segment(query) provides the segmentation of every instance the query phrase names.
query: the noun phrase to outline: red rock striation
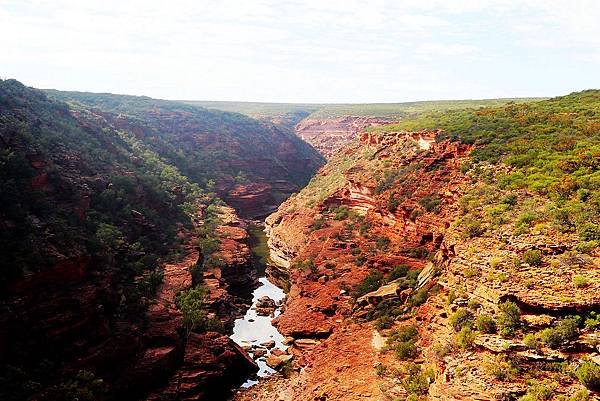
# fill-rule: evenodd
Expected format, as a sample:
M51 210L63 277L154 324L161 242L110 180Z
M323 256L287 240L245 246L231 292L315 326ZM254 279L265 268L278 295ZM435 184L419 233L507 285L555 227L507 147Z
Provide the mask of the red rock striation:
M329 158L351 142L356 139L357 135L367 127L385 124L390 122L390 120L383 118L352 116L329 119L305 119L296 125L295 131L298 136L310 144L322 154L326 157Z
M301 194L287 201L266 221L272 260L289 271L291 285L284 313L274 321L281 333L303 344L306 338L317 339L316 345L309 347L295 347L293 352L298 356L297 365L305 368L288 383L272 390L253 390L238 395L238 399L291 400L312 400L316 399L339 400L380 399L382 381L375 373L373 366L380 359L373 346L381 341L373 338L371 324L354 322L364 314L355 310L352 298L353 289L374 269L387 273L395 266L406 263L412 269L424 269L422 285L427 286L427 271L433 271L430 263L425 259L426 253L439 249L446 229L456 207L456 202L467 182L466 177L457 168L470 151L470 147L448 142L434 143L435 132L395 133L379 137L363 134L360 144L346 150L346 157L367 150L374 155L367 164L356 163L344 172L346 183L313 207L307 207ZM381 172L374 173L371 168L385 160L388 169L399 172L396 179L383 189L376 179ZM358 215L369 231L361 233L357 222L352 223L350 218L334 219L330 209L345 206ZM435 210L427 210L421 205L422 198L435 197L440 199ZM390 196L400 200L392 211L388 206ZM378 245L376 238L389 238L387 245ZM312 226L317 218L325 221L316 229ZM364 258L361 263L357 263L357 254ZM398 297L395 287L391 293Z

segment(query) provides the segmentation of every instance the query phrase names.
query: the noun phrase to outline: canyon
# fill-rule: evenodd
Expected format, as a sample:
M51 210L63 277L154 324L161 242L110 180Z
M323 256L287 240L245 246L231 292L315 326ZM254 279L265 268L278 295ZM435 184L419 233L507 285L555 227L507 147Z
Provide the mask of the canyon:
M0 378L4 399L98 399L283 401L344 400L537 400L539 393L567 401L597 399L600 356L600 266L597 187L600 92L590 91L537 103L496 105L486 109L459 109L439 114L388 116L319 116L316 106L301 105L258 118L181 103L130 96L34 90L11 80L0 82L0 148L6 170L0 174L7 195L1 197L2 257L0 336L2 341ZM23 247L40 251L25 260Z
M388 118L377 118L367 117L350 116L341 118L325 119L316 119L306 118L300 121L294 128L297 135L310 144L317 150L326 157L329 158L339 151L345 146L357 138L358 134L362 132L369 127L382 125L394 121Z

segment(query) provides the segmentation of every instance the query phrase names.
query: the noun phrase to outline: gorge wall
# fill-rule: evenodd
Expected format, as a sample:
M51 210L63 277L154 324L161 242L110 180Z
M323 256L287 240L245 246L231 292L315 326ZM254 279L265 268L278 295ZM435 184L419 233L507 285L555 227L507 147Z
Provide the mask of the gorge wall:
M264 215L307 181L323 160L315 151L292 134L234 113L210 112L200 108L146 98L49 91L50 95L12 80L0 81L0 153L2 190L0 196L0 324L0 380L3 400L119 399L222 399L257 366L228 336L235 318L244 312L256 279L250 256L245 222L218 197L224 198L246 216Z
M581 190L597 201L597 188L570 175L575 166L554 173L558 178L554 186L538 182L531 164L541 162L518 158L522 135L527 135L529 148L546 160L570 160L591 174L597 164L598 127L594 123L599 98L597 90L517 108L513 106L477 112L457 112L435 122L440 129L449 120L449 130L401 131L402 124L360 134L360 142L339 151L303 190L283 203L266 221L272 260L290 275L289 292L284 311L274 322L292 345L293 367L286 377L272 377L260 386L238 393L235 400L384 400L407 399L457 400L476 399L489 400L544 399L596 399L599 356L600 257L597 240L598 209L585 200L578 209L563 210L565 198L576 203ZM537 124L556 131L556 121L565 109L571 110L568 126L578 137L567 146L549 143ZM475 141L479 132L492 129L520 113L527 113L530 125L515 118L518 135ZM524 180L507 184L507 176ZM574 111L585 102L588 111ZM574 143L587 144L585 151Z
M314 119L309 116L298 123L294 128L297 135L312 146L327 158L331 157L352 141L356 139L358 134L368 127L377 126L391 122L393 120L386 118L379 118L359 116L350 116L326 119Z

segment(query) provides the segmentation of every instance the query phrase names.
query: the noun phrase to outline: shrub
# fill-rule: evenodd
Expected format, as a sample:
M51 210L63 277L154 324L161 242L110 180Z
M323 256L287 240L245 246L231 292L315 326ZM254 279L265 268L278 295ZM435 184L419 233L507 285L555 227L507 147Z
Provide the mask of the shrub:
M525 395L518 400L520 401L543 401L552 399L556 388L556 384L546 381L542 383L535 382L531 383Z
M376 290L382 285L383 279L383 274L376 270L371 272L364 278L362 282L357 285L354 289L354 297L358 298L368 293Z
M97 229L95 234L98 241L108 248L113 250L118 248L122 246L125 242L124 236L122 232L116 227L110 224L100 223Z
M578 243L575 247L575 250L581 253L588 254L589 254L600 246L600 241L596 240L592 241L586 241Z
M419 203L424 207L427 212L432 212L439 213L439 206L441 203L441 199L431 195L428 195L419 200Z
M600 325L600 312L591 311L586 318L585 322L584 323L586 329L597 329Z
M568 341L577 338L579 332L577 319L570 317L563 319L553 328L546 328L540 332L540 338L545 344L551 348L556 348Z
M387 341L391 343L399 341L401 342L414 341L418 336L418 331L416 325L410 325L406 326L403 326L392 332L389 337Z
M195 329L204 329L207 321L206 313L204 309L204 300L208 292L207 289L201 286L196 286L180 293L176 298L176 305L181 310L184 324L185 324L188 334Z
M485 228L484 228L479 220L472 218L468 218L463 221L464 235L469 238L473 238L481 235L485 232Z
M404 342L398 342L394 347L395 353L397 357L401 360L407 360L414 359L417 355L417 349L413 342L409 341Z
M527 348L534 350L535 350L539 349L540 345L540 344L539 340L536 335L532 333L529 333L523 337L523 342Z
M154 270L149 273L139 284L141 293L149 297L155 295L158 289L163 281L164 275L162 271L158 270Z
M311 225L310 228L311 231L314 231L327 227L327 223L325 219L322 217L318 217L320 218L315 219Z
M413 248L410 248L406 250L406 254L411 257L417 259L425 259L429 256L430 252L424 247L417 247Z
M464 308L459 308L454 314L450 316L449 321L452 326L456 332L459 332L462 328L466 326L471 327L472 323L473 315L468 309Z
M532 249L524 252L522 258L523 262L528 264L532 266L540 266L542 263L542 256L541 251L540 251L536 249Z
M600 225L592 223L585 223L579 228L578 232L579 236L582 241L587 241L600 240Z
M514 335L515 331L519 326L520 322L520 311L517 305L511 301L507 301L499 305L500 312L498 317L497 322L500 328L500 334L506 337Z
M517 201L517 199L516 195L512 194L508 194L510 195L506 195L501 201L502 204L504 204L512 206L516 205Z
M435 374L432 369L425 370L424 371L420 365L410 364L407 368L407 376L403 379L402 384L406 391L411 395L422 395L426 394L429 388L429 383L435 379Z
M486 361L483 365L484 371L489 375L497 379L498 380L503 381L511 378L517 374L517 369L514 364L506 355L500 354L495 357L493 361Z
M400 199L394 198L393 195L390 194L390 196L387 203L387 208L389 212L394 213L397 209L400 204Z
M476 326L477 330L483 333L490 334L496 332L496 323L494 319L489 315L485 314L482 314L477 317L476 322Z
M375 324L376 329L378 330L382 330L390 328L394 322L394 318L390 316L386 315L384 316L380 316L377 320Z
M331 209L331 210L333 214L333 219L336 220L344 220L348 218L350 214L350 212L347 206L341 205L336 208Z
M376 247L380 250L386 250L389 246L391 242L391 241L388 237L384 236L380 236L375 239Z
M410 301L410 305L414 307L420 306L421 305L426 301L428 297L428 293L427 289L423 288L422 288L412 294Z
M491 257L489 260L489 265L491 269L495 269L499 266L502 261L502 259L498 257Z
M107 388L103 380L95 376L91 371L81 370L76 374L75 378L63 383L51 387L49 390L47 395L49 399L60 400L94 401L105 398L104 396L107 392Z
M457 343L460 348L464 350L472 348L474 340L476 336L476 332L473 331L470 326L465 326L457 333Z
M360 255L356 257L355 262L356 266L361 266L365 263L367 259L366 256L362 255Z
M390 281L392 281L398 278L404 277L408 274L409 266L407 265L400 265L395 267L394 267L389 274L388 279Z
M352 254L350 255L356 256L360 254L361 254L361 252L360 248L354 248L352 249L351 249L350 253Z
M575 371L575 375L584 386L593 391L600 391L600 365L590 361L586 362L582 363L580 367Z
M538 218L537 214L532 212L526 212L521 214L517 217L516 224L518 226L522 225L526 226L530 226L533 222L537 220Z
M580 275L574 275L572 279L573 285L577 288L583 288L588 286L589 284L588 280L584 277Z

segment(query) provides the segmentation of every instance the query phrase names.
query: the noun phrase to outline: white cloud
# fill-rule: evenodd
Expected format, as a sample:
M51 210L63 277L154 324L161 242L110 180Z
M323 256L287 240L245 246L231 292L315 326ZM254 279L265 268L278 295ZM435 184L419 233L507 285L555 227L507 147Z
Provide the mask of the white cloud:
M590 72L597 66L600 43L600 1L439 0L374 0L367 2L356 0L226 0L218 1L100 0L79 1L69 0L0 0L0 74L13 76L35 86L141 94L170 98L198 98L287 101L385 101L451 97L486 97L490 93L511 96L531 88L543 87L542 74L515 76L513 86L484 80L490 75L499 76L525 60L529 63L527 71L546 66L552 58L555 73L561 68L560 58L585 60L589 65L579 73L572 86L600 86L597 75Z

